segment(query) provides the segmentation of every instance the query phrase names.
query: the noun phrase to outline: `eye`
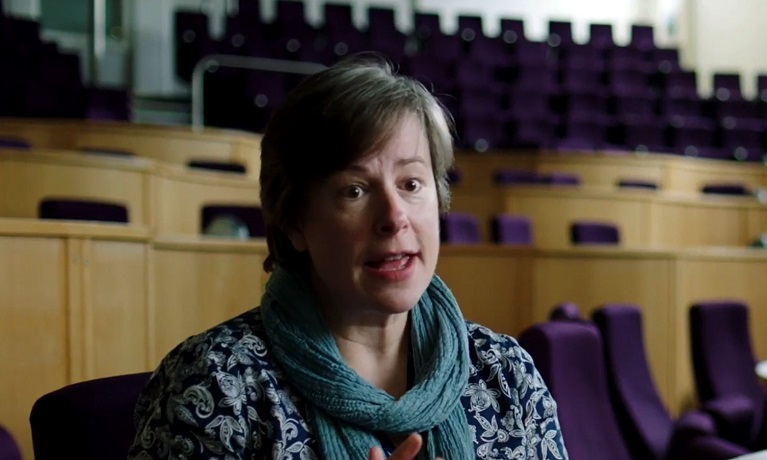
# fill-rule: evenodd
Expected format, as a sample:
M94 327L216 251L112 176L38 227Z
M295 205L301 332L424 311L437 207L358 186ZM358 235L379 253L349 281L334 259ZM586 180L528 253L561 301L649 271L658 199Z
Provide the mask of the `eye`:
M409 179L404 183L404 187L406 191L412 192L416 192L420 190L422 186L422 184L420 180L413 178L414 179Z
M342 195L344 198L355 199L361 198L364 193L364 189L358 185L351 185L346 187L342 191Z

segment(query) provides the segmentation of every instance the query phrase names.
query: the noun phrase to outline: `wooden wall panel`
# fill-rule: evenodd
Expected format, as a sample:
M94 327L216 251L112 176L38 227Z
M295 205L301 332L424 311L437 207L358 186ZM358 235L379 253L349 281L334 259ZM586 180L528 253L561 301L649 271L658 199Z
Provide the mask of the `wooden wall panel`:
M6 426L17 440L22 449L24 458L32 459L31 436L28 419L33 404L40 395L58 388L69 382L70 366L69 342L75 338L70 336L67 298L67 253L65 240L54 237L4 236L0 237L0 303L2 310L2 320L0 324L0 361L2 368L0 383L0 392L3 396L3 402L0 406L0 423Z
M155 334L151 360L152 367L156 366L164 355L184 339L259 305L266 279L262 266L266 251L264 242L195 241L190 239L176 240L166 238L155 243L154 254L152 316Z

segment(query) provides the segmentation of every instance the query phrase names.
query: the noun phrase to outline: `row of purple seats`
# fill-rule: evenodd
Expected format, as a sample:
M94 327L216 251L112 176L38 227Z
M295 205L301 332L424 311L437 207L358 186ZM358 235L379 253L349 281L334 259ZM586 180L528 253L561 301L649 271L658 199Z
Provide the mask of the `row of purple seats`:
M664 460L668 459L723 460L747 453L746 449L721 437L711 415L701 410L687 411L674 420L664 405L650 373L643 340L641 311L636 305L610 304L601 306L592 316L593 322L582 318L576 305L567 303L557 306L551 313L552 321L532 326L521 334L520 343L531 355L557 402L560 424L569 455L574 460L633 460Z
M112 120L128 120L129 116L127 91L92 87L86 87L81 76L79 55L60 51L54 43L46 42L41 39L39 22L6 16L0 11L0 104L0 116L107 119Z
M480 224L476 216L469 213L455 212L449 212L440 218L440 235L442 243L455 244L478 244L482 242L480 234ZM491 226L493 242L504 245L527 246L533 246L532 228L530 220L525 216L506 214L498 214L491 219ZM570 232L571 242L575 245L620 245L620 232L617 226L608 222L585 221L573 221L570 226Z

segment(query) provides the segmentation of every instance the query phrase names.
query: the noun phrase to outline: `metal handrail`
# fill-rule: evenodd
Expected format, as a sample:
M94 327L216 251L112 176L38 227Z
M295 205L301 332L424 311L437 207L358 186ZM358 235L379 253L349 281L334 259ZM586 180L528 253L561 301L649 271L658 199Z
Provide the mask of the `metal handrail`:
M192 74L192 98L191 103L192 129L197 130L204 128L204 76L210 69L223 67L299 74L310 75L323 70L326 66L316 63L244 56L220 54L212 54L201 59L196 65Z

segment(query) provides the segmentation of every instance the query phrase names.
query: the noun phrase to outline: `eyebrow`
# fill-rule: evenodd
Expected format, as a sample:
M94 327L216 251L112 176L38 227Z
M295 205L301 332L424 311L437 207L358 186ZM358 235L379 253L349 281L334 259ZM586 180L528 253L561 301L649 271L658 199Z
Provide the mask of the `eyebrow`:
M426 165L424 159L419 156L410 156L412 157L402 158L397 160L395 164L398 166L406 166L410 164L416 163L420 163ZM366 168L356 163L354 163L343 169L349 171L367 172Z

